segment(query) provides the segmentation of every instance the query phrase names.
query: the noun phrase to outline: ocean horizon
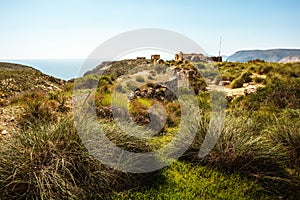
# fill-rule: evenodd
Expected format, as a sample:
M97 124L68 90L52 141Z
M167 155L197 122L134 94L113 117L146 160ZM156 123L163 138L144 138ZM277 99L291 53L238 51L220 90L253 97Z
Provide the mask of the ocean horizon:
M1 59L0 62L6 62L20 64L32 67L48 75L54 76L54 77L66 80L79 77L79 71L83 64L85 60L86 59Z

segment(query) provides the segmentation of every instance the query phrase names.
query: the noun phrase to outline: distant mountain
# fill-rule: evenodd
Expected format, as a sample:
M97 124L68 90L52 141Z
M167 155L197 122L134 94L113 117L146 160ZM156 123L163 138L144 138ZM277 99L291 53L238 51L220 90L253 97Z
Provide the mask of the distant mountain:
M293 56L300 56L300 49L271 49L269 50L246 50L238 51L232 55L227 58L227 61L236 62L246 62L250 60L260 59L268 62L278 62L284 58L284 57Z

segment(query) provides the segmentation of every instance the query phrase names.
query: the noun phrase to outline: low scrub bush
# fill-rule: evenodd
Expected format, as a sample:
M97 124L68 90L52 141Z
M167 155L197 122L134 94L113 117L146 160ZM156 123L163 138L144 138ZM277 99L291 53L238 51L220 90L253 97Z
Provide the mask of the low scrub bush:
M266 84L266 79L264 78L260 78L262 77L255 76L253 79L254 82L257 83L262 84Z
M251 74L252 76L251 72L244 72L243 74L234 80L233 81L231 84L231 88L239 88L243 86L243 83L248 83L252 81Z
M59 104L55 101L48 100L48 101L44 100L40 100L36 99L37 100L27 101L24 107L24 112L20 119L19 124L20 124L22 128L26 128L38 126L41 123L56 122L58 119L58 115L57 110L59 106Z
M241 103L240 107L245 107L251 110L257 110L262 107L268 107L274 109L295 108L299 108L300 102L300 80L298 79L283 80L276 78L272 82L268 84L263 88L258 88L256 92L251 94L244 98L244 99Z
M44 92L40 92L36 92L26 93L21 97L22 101L19 100L21 105L23 105L24 111L19 121L21 128L25 128L34 127L42 123L47 123L56 122L60 116L64 113L69 112L70 108L67 104L67 97L63 93L57 92L50 92L48 93Z
M145 82L145 79L141 76L137 76L136 79L137 82Z

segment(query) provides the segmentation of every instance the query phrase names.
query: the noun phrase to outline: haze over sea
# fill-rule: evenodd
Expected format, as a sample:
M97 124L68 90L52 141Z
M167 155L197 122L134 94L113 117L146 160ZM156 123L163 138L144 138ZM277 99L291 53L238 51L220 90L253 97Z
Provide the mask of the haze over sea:
M15 63L33 67L34 68L48 75L67 80L78 77L78 72L80 68L85 60L86 59L15 59L17 60L11 59L1 59L0 62L4 62Z

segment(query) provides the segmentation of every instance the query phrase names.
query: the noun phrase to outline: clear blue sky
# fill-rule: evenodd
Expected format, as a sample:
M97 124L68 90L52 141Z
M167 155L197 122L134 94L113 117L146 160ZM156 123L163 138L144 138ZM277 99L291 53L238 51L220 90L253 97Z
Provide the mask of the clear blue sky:
M109 38L123 32L140 28L162 28L172 30L184 34L197 42L210 54L218 54L219 36L223 36L223 48L222 53L228 55L242 49L296 48L300 48L300 0L227 0L185 1L169 0L165 1L123 0L104 1L98 0L54 0L50 1L36 0L19 1L15 0L0 0L0 59L33 58L84 58L100 44Z

